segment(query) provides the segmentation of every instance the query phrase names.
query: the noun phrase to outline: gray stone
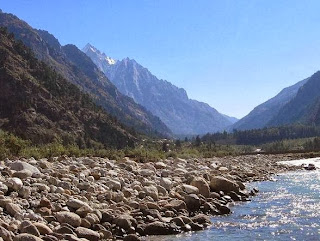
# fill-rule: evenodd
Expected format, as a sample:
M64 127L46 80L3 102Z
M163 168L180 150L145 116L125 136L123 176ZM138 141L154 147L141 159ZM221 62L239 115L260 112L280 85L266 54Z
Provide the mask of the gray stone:
M74 213L66 211L62 211L57 213L56 213L55 217L56 217L59 223L65 223L69 224L74 227L76 227L80 226L81 222L81 220L80 216Z
M197 187L190 185L185 184L183 185L182 186L184 191L188 194L197 194L199 193L199 189Z
M12 177L14 178L10 178L5 182L7 183L5 183L7 187L15 191L17 191L23 186L23 182L21 181L22 180L16 177Z
M0 237L2 237L4 241L12 241L12 237L11 232L6 229L5 228L0 226Z
M160 185L163 187L168 191L170 191L172 187L172 181L170 179L166 178L161 178L160 181Z
M17 235L12 239L15 241L43 241L42 239L38 237L31 234L24 233L22 234Z
M27 170L31 172L33 174L31 175L36 174L40 174L40 173L39 169L30 164L26 162L20 161L17 161L10 163L9 166L11 170L18 171Z
M74 198L70 198L67 202L66 204L68 204L66 205L74 209L78 209L85 206L88 206L88 204L80 200Z
M210 188L209 185L205 179L201 177L196 177L191 181L190 185L197 187L199 189L199 193L205 197L209 197L210 192Z
M211 188L216 191L223 191L228 192L233 191L237 193L239 190L239 185L235 182L224 177L220 176L212 176L210 182L210 188Z
M143 190L147 195L148 196L152 197L154 201L157 201L158 199L158 189L154 186L150 185L152 186L147 186L143 187Z
M100 239L100 234L97 232L87 228L81 227L77 227L75 231L78 237L80 238L84 238L90 241L99 241Z
M8 213L12 216L14 217L15 216L22 213L22 210L19 205L12 203L7 203L6 205L6 209L7 213Z

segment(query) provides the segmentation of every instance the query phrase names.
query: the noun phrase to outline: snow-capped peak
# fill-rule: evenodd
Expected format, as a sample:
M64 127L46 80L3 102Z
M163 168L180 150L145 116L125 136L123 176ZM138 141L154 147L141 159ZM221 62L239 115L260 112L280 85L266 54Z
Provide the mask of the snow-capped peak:
M113 65L118 61L106 55L105 53L101 52L93 46L92 45L88 43L83 49L82 51L87 54L90 53L90 52L95 54L97 58L101 60L102 61L106 61L108 65Z
M109 63L107 64L112 65L116 63L117 61L116 60L111 58L107 56L106 55L105 60Z

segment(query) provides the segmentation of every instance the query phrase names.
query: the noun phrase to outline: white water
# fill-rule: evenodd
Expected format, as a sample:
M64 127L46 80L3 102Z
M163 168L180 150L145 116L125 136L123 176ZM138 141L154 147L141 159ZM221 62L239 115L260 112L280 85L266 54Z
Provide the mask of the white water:
M311 164L315 165L316 168L320 168L320 157L316 157L318 158L301 159L299 160L283 161L278 162L278 164L286 165L291 166L300 166L305 164L307 165Z
M286 173L275 176L275 181L258 182L248 184L252 187L254 186L260 188L260 193L251 202L245 203L238 203L232 208L233 214L226 216L216 216L212 218L213 226L206 230L198 232L180 234L175 236L165 236L151 237L144 239L150 241L230 241L237 240L252 241L259 240L264 241L311 240L320 241L320 169L313 171L301 171ZM283 164L300 166L303 164L313 164L318 168L320 168L320 158L313 158L311 159L297 160L281 162Z

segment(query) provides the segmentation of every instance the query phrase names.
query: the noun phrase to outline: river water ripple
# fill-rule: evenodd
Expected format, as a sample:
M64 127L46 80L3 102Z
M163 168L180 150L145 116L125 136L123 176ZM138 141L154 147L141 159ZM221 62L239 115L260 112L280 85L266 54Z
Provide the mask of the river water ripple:
M173 236L150 237L145 240L162 241L176 241L185 240L189 241L224 240L290 240L320 240L320 172L319 169L315 171L302 171L283 174L276 176L276 181L268 181L248 184L252 187L259 187L260 193L251 202L243 203L239 203L232 207L233 214L228 216L219 216L211 218L213 223L212 227L204 231L177 235Z

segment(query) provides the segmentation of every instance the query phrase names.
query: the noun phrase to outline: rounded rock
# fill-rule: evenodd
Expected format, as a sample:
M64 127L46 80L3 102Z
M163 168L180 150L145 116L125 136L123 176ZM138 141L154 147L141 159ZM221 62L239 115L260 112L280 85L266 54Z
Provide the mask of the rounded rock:
M199 193L205 197L209 197L210 193L210 189L209 185L205 179L201 177L196 177L191 181L190 185L197 187L199 189Z
M65 223L69 224L74 227L79 227L81 223L81 219L80 216L74 213L66 211L63 211L56 213L55 217L56 217L59 223Z
M75 231L78 237L80 238L84 238L90 241L99 241L100 239L100 234L97 232L87 228L81 227L77 227Z
M38 237L31 234L23 233L18 235L17 235L12 239L15 241L43 241L42 239Z

